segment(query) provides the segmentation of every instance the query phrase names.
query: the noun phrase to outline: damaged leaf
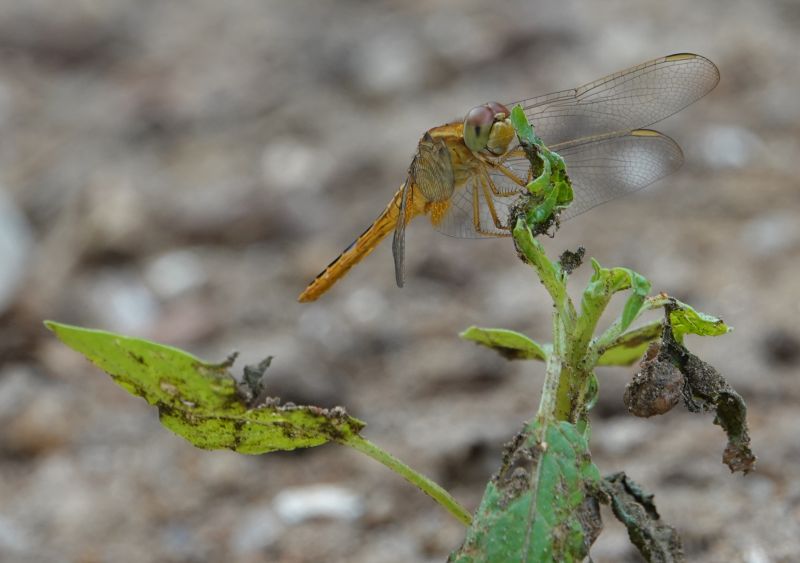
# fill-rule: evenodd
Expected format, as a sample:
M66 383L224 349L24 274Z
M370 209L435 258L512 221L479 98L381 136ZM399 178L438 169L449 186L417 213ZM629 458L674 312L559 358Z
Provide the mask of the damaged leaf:
M723 455L723 461L732 472L741 471L746 474L754 468L757 459L750 447L750 439L746 421L746 404L742 398L715 368L692 353L674 336L675 327L671 323L677 318L681 330L698 334L697 330L704 334L722 334L730 329L720 320L698 312L682 304L665 307L666 318L670 321L664 325L660 354L664 354L674 364L684 377L683 396L685 405L692 412L716 410L714 423L722 427L728 437L728 442Z
M673 336L677 342L682 343L683 337L687 334L693 334L703 336L716 336L725 334L733 330L720 319L710 315L697 311L689 305L673 299L671 306L667 308L669 316L669 322L672 328Z
M269 363L269 359L250 369L240 385L228 371L229 363L209 364L179 349L139 339L46 321L46 326L55 333L62 342L87 357L90 361L109 374L121 387L157 407L162 424L194 445L206 449L230 449L241 453L252 454L317 446L330 441L343 441L360 432L365 423L349 416L342 408L325 409L313 406L280 405L278 399L266 399L258 405L253 403L256 394L262 392L263 373Z
M746 406L741 396L732 389L727 389L719 393L717 400L717 414L714 422L722 427L728 437L728 442L723 454L723 462L729 467L732 472L741 471L747 473L754 468L757 458L752 452L750 446L750 440L746 420Z
M505 329L483 328L472 326L460 333L459 337L493 349L502 356L510 360L523 359L535 359L544 361L549 353L548 349L522 334L514 331Z
M684 401L689 411L696 412L703 410L716 410L714 423L722 427L728 437L728 442L723 455L723 461L733 472L740 471L747 473L753 469L757 459L750 448L750 439L746 421L746 405L742 398L716 369L693 354L681 345L673 341L669 349L674 361L685 378Z
M450 556L450 562L504 561L527 562L556 561L582 561L602 527L596 500L586 492L597 489L600 479L599 472L591 461L586 440L574 425L564 422L551 422L544 428L532 421L506 448L501 469L491 480L461 549Z
M679 535L674 528L662 522L653 502L653 495L645 493L640 486L627 477L625 473L621 472L602 479L599 489L599 500L605 504L609 504L618 520L626 526L631 541L646 560L652 563L676 563L684 561L682 545Z

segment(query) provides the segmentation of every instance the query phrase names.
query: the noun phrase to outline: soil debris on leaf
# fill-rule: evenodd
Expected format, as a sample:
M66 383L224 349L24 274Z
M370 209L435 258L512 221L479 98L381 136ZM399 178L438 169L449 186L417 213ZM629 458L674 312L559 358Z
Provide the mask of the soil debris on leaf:
M256 365L245 365L243 369L242 380L237 387L250 407L255 406L261 403L266 399L265 394L266 389L265 382L265 378L266 372L273 360L273 356L268 356Z
M503 455L503 462L500 469L493 479L499 490L505 493L500 503L505 506L530 488L531 475L541 452L539 446L528 447L525 434L522 430L506 445Z
M583 246L579 246L575 251L566 250L560 255L559 262L563 271L570 275L578 268L582 265L583 260L585 253L585 249Z

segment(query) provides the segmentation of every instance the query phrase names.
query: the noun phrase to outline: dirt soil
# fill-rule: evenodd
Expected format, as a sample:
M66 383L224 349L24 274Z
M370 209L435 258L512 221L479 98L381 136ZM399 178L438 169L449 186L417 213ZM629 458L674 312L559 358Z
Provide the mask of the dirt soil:
M396 289L389 243L383 245L318 302L299 305L296 296L384 207L403 179L420 134L487 100L508 101L568 88L657 56L686 51L703 53L721 68L722 83L702 101L657 126L682 144L687 162L679 172L632 196L607 204L566 223L546 246L553 255L583 245L601 264L627 266L647 275L656 291L668 292L724 319L737 330L723 338L688 340L689 348L717 368L747 401L758 470L744 478L720 463L726 439L709 415L691 415L681 408L644 421L627 414L621 396L633 369L602 369L600 402L593 412L592 456L605 474L623 469L653 494L663 518L680 528L689 561L762 563L800 561L800 327L800 184L797 173L800 140L800 4L792 0L735 3L723 0L506 2L448 1L367 2L44 0L0 0L0 401L0 561L440 562L463 540L464 528L430 500L379 464L338 446L255 457L197 450L159 426L155 412L60 344L40 324L46 318L158 339L216 361L239 349L243 365L274 354L269 381L273 393L291 401L344 407L369 424L364 435L446 486L468 509L476 508L488 477L499 467L501 447L535 411L544 369L537 363L509 362L456 337L472 324L518 329L537 339L548 340L550 304L531 270L518 261L509 239L469 240L440 236L423 219L407 228L406 288ZM606 529L591 552L595 562L640 561L619 524L604 511ZM589 274L586 264L573 274L576 293Z

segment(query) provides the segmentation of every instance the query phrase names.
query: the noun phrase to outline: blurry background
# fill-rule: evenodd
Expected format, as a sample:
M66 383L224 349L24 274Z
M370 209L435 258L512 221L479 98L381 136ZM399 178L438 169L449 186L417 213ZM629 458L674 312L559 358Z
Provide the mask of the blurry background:
M318 303L299 305L295 297L383 208L403 178L420 134L487 100L513 100L578 85L654 57L682 51L701 52L719 65L723 81L708 97L657 127L681 143L688 161L680 172L633 196L608 204L567 223L546 246L554 253L583 244L604 266L625 265L648 275L653 285L724 319L737 330L723 339L689 341L690 347L719 368L747 400L758 471L732 477L720 460L726 438L709 416L690 416L680 408L654 420L628 416L620 398L633 369L602 370L600 403L593 413L593 454L603 473L624 469L654 494L663 518L680 528L690 561L795 561L800 550L799 372L800 187L797 176L800 111L800 5L796 1L656 0L593 2L375 2L0 0L0 561L183 561L376 562L440 561L463 540L463 528L426 497L377 463L338 446L258 457L196 450L159 426L155 412L59 343L40 324L48 318L158 339L216 361L239 349L242 365L275 354L269 375L273 393L295 401L342 406L369 423L366 436L442 483L474 510L505 442L536 409L542 365L506 362L456 337L469 324L509 327L548 339L550 306L533 273L517 260L509 240L462 240L442 237L422 220L407 230L407 287L395 288L390 244L383 245ZM606 531L592 552L596 562L639 561L621 527L606 513ZM585 265L576 275L575 288L589 276Z

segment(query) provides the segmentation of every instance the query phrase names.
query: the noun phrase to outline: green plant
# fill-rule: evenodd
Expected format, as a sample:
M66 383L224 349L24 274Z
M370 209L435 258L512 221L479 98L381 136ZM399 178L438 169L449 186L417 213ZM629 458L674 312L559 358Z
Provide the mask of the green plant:
M588 415L598 396L598 381L594 371L597 365L628 366L644 355L638 372L624 393L629 411L639 416L661 415L682 399L690 411L712 410L729 439L722 458L732 471L750 471L756 460L749 447L744 401L712 367L687 350L684 341L685 335L717 336L731 330L722 320L702 313L663 293L651 297L647 278L627 268L604 268L592 259L593 274L576 307L566 288L569 276L582 260L583 252L566 252L557 260L551 260L535 237L556 225L559 212L570 204L573 194L563 160L537 138L519 106L510 116L521 144L537 175L513 209L513 237L520 258L533 267L553 302L553 343L541 344L510 330L471 327L461 337L491 348L511 359L534 359L545 363L545 379L538 410L506 447L500 469L488 484L481 504L474 517L440 487L361 436L365 424L340 408L328 409L282 403L269 395L264 376L271 359L246 367L240 380L229 373L234 357L220 364L209 364L175 348L115 334L54 323L45 323L64 343L83 354L127 390L157 407L162 424L199 448L228 449L249 454L309 447L335 442L352 447L389 467L426 493L468 527L464 544L450 556L452 561L581 561L602 529L598 503L607 503L628 529L632 541L649 561L681 561L681 542L675 530L660 520L651 498L622 472L603 478L588 452L590 425ZM622 312L602 333L595 335L598 322L614 294L629 292ZM661 309L663 318L631 328L644 313Z

